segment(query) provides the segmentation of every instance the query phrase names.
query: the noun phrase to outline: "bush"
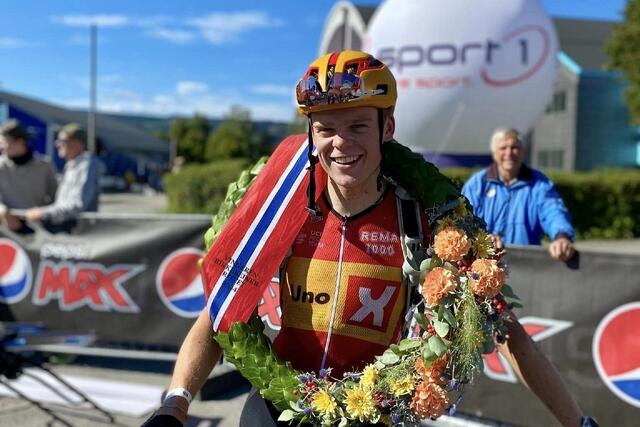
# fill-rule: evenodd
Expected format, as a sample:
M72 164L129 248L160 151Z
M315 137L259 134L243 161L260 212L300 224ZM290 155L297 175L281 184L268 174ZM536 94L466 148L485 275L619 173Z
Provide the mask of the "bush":
M571 212L573 223L580 238L591 239L608 239L640 237L640 170L598 170L593 172L583 173L563 173L557 172L549 173L549 177L554 181L568 208Z
M640 170L598 170L590 172L549 172L548 175L555 183L572 216L572 221L580 239L611 239L640 237ZM165 175L165 189L169 203L169 211L176 213L198 213L215 214L225 196L228 184L236 180L241 172L251 164L250 159L234 159L201 165L188 165L178 174ZM454 168L441 170L460 187L477 169Z
M614 239L640 237L640 170L628 169L616 169L614 170L598 170L590 172L564 172L554 171L547 174L554 182L572 216L572 222L580 239ZM461 168L441 170L461 186L476 170Z
M250 159L231 159L200 165L186 165L178 174L167 174L164 178L165 191L168 199L168 210L172 213L194 213L215 214L224 198L229 184L237 179L241 172L251 164Z

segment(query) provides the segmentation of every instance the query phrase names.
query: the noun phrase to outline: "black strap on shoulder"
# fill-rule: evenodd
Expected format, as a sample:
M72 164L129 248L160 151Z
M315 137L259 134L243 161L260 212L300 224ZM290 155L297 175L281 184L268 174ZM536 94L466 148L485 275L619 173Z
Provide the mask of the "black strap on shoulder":
M416 239L420 237L420 227L418 223L419 219L417 214L416 203L414 200L410 199L408 200L400 200L402 212L402 218L405 235L411 238L416 238Z

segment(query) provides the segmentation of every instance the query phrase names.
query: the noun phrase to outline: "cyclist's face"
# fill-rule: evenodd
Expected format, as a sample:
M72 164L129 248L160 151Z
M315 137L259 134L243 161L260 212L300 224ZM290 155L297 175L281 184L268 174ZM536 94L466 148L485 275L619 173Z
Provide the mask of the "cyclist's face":
M312 113L312 119L313 141L317 149L320 163L332 181L338 186L346 189L367 188L375 185L381 161L381 154L379 144L378 111L372 107L357 107L324 112ZM385 122L385 140L391 139L393 135L394 125L393 117L389 116Z

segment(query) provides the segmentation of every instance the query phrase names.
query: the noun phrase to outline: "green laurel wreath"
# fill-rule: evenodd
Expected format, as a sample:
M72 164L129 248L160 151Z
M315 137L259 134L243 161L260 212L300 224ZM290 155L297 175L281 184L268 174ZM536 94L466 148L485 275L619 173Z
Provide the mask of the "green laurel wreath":
M428 321L422 313L417 313L416 320L425 329L431 324L437 331L418 349L415 341L407 339L393 345L382 355L377 357L377 366L381 367L397 365L412 360L420 353L425 360L435 360L452 347L457 369L467 378L473 378L473 373L482 368L482 359L478 356L479 339L485 342L483 350L491 350L494 330L487 330L481 316L485 316L468 287L460 294L454 313L453 303L443 304L430 314L435 317ZM263 333L264 326L259 318L253 317L248 324L237 322L228 331L215 333L214 338L224 351L225 356L253 386L259 389L262 396L272 402L277 409L283 413L283 420L308 419L294 402L298 399L293 391L300 389L300 373L293 368L289 362L280 360L272 350L270 341ZM386 179L406 189L434 219L438 217L474 234L477 245L473 251L479 256L485 256L489 242L486 233L478 232L480 222L471 216L457 215L458 220L447 219L447 215L459 206L461 196L459 191L449 178L439 172L437 168L409 149L394 140L383 144L382 172ZM249 170L242 172L238 181L230 184L224 201L204 237L206 250L209 250L225 224L267 161L263 158ZM437 264L441 266L443 262L434 257L427 266L421 266L426 270ZM453 343L445 339L450 329L457 329ZM505 284L504 295L516 298Z

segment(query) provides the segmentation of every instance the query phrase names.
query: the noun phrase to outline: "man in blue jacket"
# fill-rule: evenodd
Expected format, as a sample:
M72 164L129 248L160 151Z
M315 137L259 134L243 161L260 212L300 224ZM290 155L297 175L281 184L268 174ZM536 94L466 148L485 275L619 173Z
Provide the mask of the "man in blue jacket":
M568 261L576 253L573 244L575 233L570 221L570 215L552 181L542 173L523 164L525 152L518 132L513 129L497 129L491 138L491 149L494 162L491 166L473 175L463 187L462 191L474 207L475 213L487 222L487 229L493 236L498 246L505 244L532 245L540 245L543 234L548 235L552 240L548 250L554 259Z

